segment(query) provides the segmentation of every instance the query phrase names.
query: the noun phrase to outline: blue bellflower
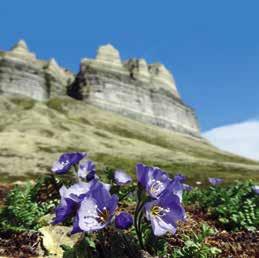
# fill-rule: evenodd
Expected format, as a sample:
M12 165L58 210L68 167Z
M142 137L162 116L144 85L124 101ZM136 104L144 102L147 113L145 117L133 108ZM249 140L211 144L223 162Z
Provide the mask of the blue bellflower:
M186 179L186 177L181 175L176 175L170 182L167 187L167 192L170 192L178 196L181 202L182 202L182 195L184 190L190 191L192 188L192 187L186 184L184 184L184 182Z
M86 153L82 152L76 152L72 153L66 153L62 154L58 160L53 164L52 168L52 172L56 173L57 174L65 174L72 166L76 164L85 157L86 157Z
M120 214L115 217L115 226L120 229L127 229L131 227L133 223L133 220L132 215L126 212L121 212Z
M254 185L253 187L252 185L252 190L257 194L259 194L259 185Z
M167 187L170 181L171 181L166 173L160 169L155 167L149 167L142 164L137 164L136 169L137 175L137 179L140 185L145 189L149 196L153 198L157 199L163 194Z
M111 195L104 185L98 182L95 185L82 200L73 224L73 228L72 233L82 232L83 231L87 232L91 232L99 230L107 226L111 221L114 215L115 211L117 207L118 199L116 195Z
M180 178L176 176L172 181L170 181L169 185L168 183L167 191L173 193L173 194L178 196L180 201L182 202L182 196L184 188L183 183L182 185L181 180Z
M183 184L183 190L187 191L191 191L193 188L193 187L187 184Z
M114 174L114 179L117 185L124 185L130 183L132 180L131 176L130 176L125 172L121 170L116 170Z
M86 181L91 181L92 179L97 178L96 173L96 167L94 163L90 160L88 160L84 163L79 165L78 176L84 179L86 179Z
M61 199L60 203L55 210L56 217L55 218L53 222L55 224L61 223L62 222L75 212L80 202L80 198L88 193L92 187L93 187L96 182L92 181L90 183L80 182L73 185L68 188L67 187L63 186L59 189Z
M173 234L176 232L177 222L178 221L184 220L185 216L185 212L180 202L180 200L177 195L169 194L165 194L160 198L156 200L149 202L146 203L145 206L146 215L147 219L151 221L151 224L154 235L159 236L163 235L169 232Z
M221 184L224 180L220 178L208 178L209 183L213 185L214 186Z
M53 224L56 224L61 223L75 212L77 208L77 202L69 198L61 198L60 204L56 207L55 211L55 215L56 215L54 219Z
M176 180L183 184L186 180L186 176L180 175L182 174L178 174L174 176L174 180Z

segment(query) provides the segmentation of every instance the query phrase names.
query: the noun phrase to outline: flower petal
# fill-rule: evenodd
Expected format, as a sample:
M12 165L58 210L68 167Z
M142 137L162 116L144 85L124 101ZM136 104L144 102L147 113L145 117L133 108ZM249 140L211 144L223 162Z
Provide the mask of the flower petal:
M110 213L110 214L114 214L117 208L118 204L118 196L114 194L113 194L110 199L108 203L107 202L107 207Z
M193 187L187 184L183 184L183 190L187 191L191 191L193 188Z
M74 218L72 232L71 230L71 234L80 233L78 232L83 232L83 231L79 226L79 217L77 214Z
M175 178L169 183L165 192L166 193L170 192L178 196L181 202L182 202L182 195L184 188L183 184L181 183L181 179L178 177Z
M52 172L59 174L64 174L70 169L72 165L76 164L82 159L85 157L86 157L86 153L80 152L75 152L73 153L66 153L62 154L58 160L53 164L52 168Z
M256 185L252 186L253 191L257 194L259 194L259 185Z
M182 221L186 218L185 213L183 206L181 205L179 197L175 195L168 195L161 198L160 204L162 207L166 207L170 208L170 211L164 215L163 219L166 223L171 224L176 227L178 221Z
M144 165L140 163L136 165L136 170L137 180L142 186L143 187L145 188L147 184L148 166L147 168L145 165Z
M96 171L96 167L94 163L90 160L87 160L85 163L81 164L80 164L78 172L78 176L87 180L88 181L90 181L95 178Z
M86 232L90 232L98 230L106 226L104 225L106 224L101 224L99 220L97 219L99 218L97 210L97 205L94 199L92 198L86 197L81 203L80 207L78 211L78 225L80 229Z
M88 182L89 183L83 182L79 182L71 186L66 190L65 195L66 198L70 198L74 200L75 201L77 201L78 200L74 197L78 197L78 198L82 195L83 195L87 194L97 181L93 181L95 180Z
M130 183L132 180L131 176L130 176L125 172L121 170L116 170L114 174L114 177L116 184L120 185L124 185Z
M159 236L161 236L169 232L173 234L176 232L176 227L170 224L168 224L161 219L160 218L152 217L151 220L151 224L154 235Z
M149 167L142 164L137 164L136 171L137 169L137 178L139 183L146 191L151 197L156 199L160 197L160 196L167 187L170 181L169 177L168 177L167 173L156 167Z
M221 184L223 181L223 179L219 178L208 178L209 183L215 186Z
M158 199L147 203L145 205L146 215L147 219L151 221L152 227L154 234L158 236L161 235L165 234L167 232L175 233L175 232L177 225L177 221L182 220L184 220L185 216L185 213L183 208L180 202L179 198L171 193L164 195Z
M80 229L84 231L89 232L95 231L101 229L105 227L110 223L115 211L117 207L118 197L115 195L111 196L109 192L102 183L97 181L93 186L86 196L85 196L81 202L80 207L78 211L79 222L78 224Z
M73 200L65 198L61 198L61 200L60 204L56 207L55 211L56 217L54 219L53 224L57 224L62 222L68 218L76 209L77 205Z
M186 176L180 174L176 174L178 175L174 176L174 180L178 180L179 182L184 183L186 179Z

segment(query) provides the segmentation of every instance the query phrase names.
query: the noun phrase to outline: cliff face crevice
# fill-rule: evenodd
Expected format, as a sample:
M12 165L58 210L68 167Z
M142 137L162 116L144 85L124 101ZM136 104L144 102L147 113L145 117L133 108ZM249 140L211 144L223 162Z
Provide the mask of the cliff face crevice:
M161 64L149 64L143 59L133 59L123 62L118 51L112 45L106 45L99 48L95 59L82 59L80 66L80 70L76 76L70 72L60 67L53 58L48 61L38 60L35 54L29 51L28 47L24 41L20 41L8 52L0 51L0 93L6 95L23 95L32 98L36 100L45 101L52 97L69 95L69 96L106 110L111 111L142 122L152 124L186 134L200 137L199 129L196 117L194 111L183 102L179 94L172 74Z

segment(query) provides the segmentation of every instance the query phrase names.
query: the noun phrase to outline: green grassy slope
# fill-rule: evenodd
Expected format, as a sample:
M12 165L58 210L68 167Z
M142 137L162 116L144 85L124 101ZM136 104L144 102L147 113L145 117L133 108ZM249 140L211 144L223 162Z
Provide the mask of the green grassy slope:
M180 171L194 180L203 180L209 176L219 176L231 180L235 178L251 178L259 180L259 163L221 151L212 146L208 142L169 131L128 119L112 113L101 110L70 98L56 98L44 103L36 102L26 98L8 98L0 96L0 173L2 181L9 180L14 180L37 176L48 171L54 161L60 153L68 151L87 151L91 159L97 162L100 170L106 165L115 168L125 169L133 174L136 162L145 162L146 164L158 166L173 174Z

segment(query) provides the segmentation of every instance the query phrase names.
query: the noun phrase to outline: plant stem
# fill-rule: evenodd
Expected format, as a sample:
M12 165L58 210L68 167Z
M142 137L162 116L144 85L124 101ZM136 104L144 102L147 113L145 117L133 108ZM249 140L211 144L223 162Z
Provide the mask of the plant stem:
M143 211L141 211L138 217L138 229L141 233L142 232L141 227L141 221L143 217Z
M76 165L73 165L72 167L72 171L77 182L81 182L81 180L78 175L77 172L78 169Z
M144 250L144 244L143 242L141 229L140 225L142 216L141 213L143 213L142 209L144 205L145 202L138 201L134 216L134 225L137 235L139 243L142 249Z
M59 192L59 185L57 184L55 176L52 174L50 174L52 182L53 182L54 187L57 192L58 194Z

